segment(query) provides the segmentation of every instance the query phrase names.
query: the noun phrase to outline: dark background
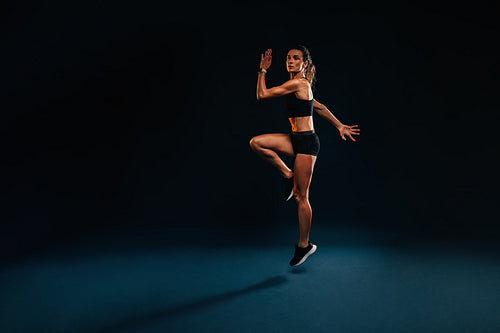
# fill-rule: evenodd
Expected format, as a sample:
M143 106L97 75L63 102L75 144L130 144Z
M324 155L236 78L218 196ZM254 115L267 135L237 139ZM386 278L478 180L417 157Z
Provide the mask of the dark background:
M498 195L494 186L498 164L493 164L498 150L496 135L499 84L498 3L456 2L453 6L390 2L252 3L207 3L50 1L1 4L1 139L2 143L0 209L2 254L8 256L27 253L90 235L129 228L190 228L223 227L232 232L270 228L295 222L296 205L279 201L279 174L251 152L248 143L253 136L264 133L290 131L281 100L255 101L256 76L261 52L273 48L273 63L267 78L268 86L280 84L288 78L284 65L287 48L298 43L308 46L318 71L315 98L327 106L345 124L358 124L363 132L356 143L342 141L335 128L315 114L315 124L322 146L311 187L314 223L335 226L386 228L435 237L471 238L481 240L499 235Z

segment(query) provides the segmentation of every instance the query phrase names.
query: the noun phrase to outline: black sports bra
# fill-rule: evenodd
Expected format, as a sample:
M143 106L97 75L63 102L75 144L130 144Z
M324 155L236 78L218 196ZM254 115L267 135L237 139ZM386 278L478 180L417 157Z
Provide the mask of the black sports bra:
M289 118L299 117L312 116L313 112L313 99L309 100L302 100L297 98L293 92L289 94L285 95L285 109L287 113Z

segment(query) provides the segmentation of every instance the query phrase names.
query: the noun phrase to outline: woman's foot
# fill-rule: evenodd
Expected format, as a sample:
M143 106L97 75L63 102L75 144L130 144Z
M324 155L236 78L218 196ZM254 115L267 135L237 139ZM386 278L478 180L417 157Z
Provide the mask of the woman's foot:
M289 266L297 266L301 264L312 254L316 251L317 247L316 245L312 244L309 242L308 246L304 248L300 247L297 245L295 245L295 251L294 256L291 260L289 264L291 265Z
M286 178L284 177L282 181L284 183L282 184L283 190L283 200L286 201L290 200L292 197L294 193L294 181L293 174L291 178Z

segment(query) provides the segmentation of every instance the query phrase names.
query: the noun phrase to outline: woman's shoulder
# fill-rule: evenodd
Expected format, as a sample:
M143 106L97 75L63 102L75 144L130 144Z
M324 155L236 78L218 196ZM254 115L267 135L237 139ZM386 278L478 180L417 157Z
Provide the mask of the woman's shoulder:
M305 88L310 88L311 86L308 80L304 78L295 78L287 81L286 84L288 84L297 88L297 90Z
M296 93L298 93L297 97L300 99L308 100L312 100L313 99L312 95L312 91L310 82L307 79L303 78L299 78L301 79L295 79L300 82L298 82L298 86Z
M285 82L282 86L282 87L286 87L290 92L296 92L301 90L305 87L303 82L304 80L293 79L289 79L289 80Z

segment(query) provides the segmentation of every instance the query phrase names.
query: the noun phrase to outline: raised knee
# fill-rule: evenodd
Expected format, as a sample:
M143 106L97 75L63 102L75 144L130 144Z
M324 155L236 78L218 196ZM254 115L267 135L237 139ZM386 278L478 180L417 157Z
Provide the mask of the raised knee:
M250 141L249 143L251 148L254 150L257 150L260 146L259 142L259 138L257 137L253 137Z

